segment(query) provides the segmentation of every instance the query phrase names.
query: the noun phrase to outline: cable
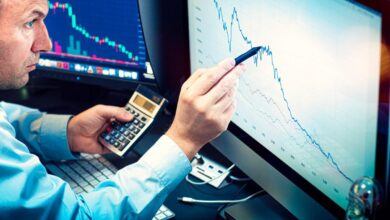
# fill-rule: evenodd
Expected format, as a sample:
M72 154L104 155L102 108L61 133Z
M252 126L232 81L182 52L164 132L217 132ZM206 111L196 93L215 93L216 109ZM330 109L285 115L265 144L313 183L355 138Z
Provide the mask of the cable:
M189 178L188 174L185 179L187 179L185 180L191 184L196 185L203 185L207 184L224 175L236 166L234 164L232 165L226 170L219 175L218 175L215 177L207 181L199 182L194 181L189 179Z
M248 178L242 178L236 177L232 175L229 175L229 178L234 181L242 182L251 181L251 179L247 177Z
M236 200L204 200L194 199L190 197L177 197L178 201L181 201L187 203L207 203L211 204L226 203L239 203L244 202L264 192L264 190L261 190L245 198Z
M241 186L241 188L237 191L233 197L233 199L236 199L241 192L248 184L249 183L245 183L245 184ZM217 212L220 216L221 211L225 209L229 204L225 203L225 204L220 205L217 210Z

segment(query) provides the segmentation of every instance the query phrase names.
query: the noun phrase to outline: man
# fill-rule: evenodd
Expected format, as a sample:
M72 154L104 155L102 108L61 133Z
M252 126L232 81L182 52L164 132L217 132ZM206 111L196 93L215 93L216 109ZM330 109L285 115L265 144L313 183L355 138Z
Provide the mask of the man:
M129 121L134 117L119 107L98 105L74 117L45 114L37 110L3 102L0 103L0 219L32 219L150 219L167 196L190 171L190 160L201 147L225 130L234 112L235 85L239 76L244 70L244 66L234 67L234 59L227 59L215 67L196 71L183 85L178 104L177 112L171 127L139 161L122 169L111 179L101 182L92 193L77 196L64 181L47 173L37 156L42 160L75 159L74 153L82 152L91 153L104 153L109 151L97 143L97 137L107 123L111 120ZM48 12L47 0L0 0L0 89L13 89L23 87L28 82L28 73L34 69L38 61L40 52L50 50L52 46L43 20Z

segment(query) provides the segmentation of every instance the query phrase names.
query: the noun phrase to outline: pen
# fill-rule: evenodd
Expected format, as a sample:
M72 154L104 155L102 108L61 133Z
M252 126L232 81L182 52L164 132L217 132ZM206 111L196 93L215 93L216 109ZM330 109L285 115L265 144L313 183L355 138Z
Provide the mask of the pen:
M236 66L238 65L247 59L251 57L257 53L262 47L260 45L259 47L255 47L251 48L251 49L235 58Z

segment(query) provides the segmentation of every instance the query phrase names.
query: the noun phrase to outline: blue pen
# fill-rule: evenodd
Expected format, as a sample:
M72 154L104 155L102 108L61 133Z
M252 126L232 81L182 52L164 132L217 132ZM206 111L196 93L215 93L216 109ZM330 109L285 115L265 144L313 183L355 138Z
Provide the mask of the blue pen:
M238 65L247 59L251 57L257 53L262 47L260 45L259 47L255 47L251 48L251 49L235 58L236 66Z

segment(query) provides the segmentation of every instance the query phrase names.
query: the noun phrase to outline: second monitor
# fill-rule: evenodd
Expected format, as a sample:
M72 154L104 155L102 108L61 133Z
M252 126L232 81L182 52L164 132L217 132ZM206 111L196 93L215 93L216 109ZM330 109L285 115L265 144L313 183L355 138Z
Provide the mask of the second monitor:
M139 83L151 85L155 82L155 78L150 67L143 37L142 29L139 20L137 1L133 0L128 1L122 0L113 2L100 0L94 1L86 1L69 0L61 2L53 1L48 1L49 7L49 13L45 20L53 45L52 50L42 54L39 62L38 69L32 76L41 76L65 80L71 80L91 84L96 84L115 89L127 89L134 88Z

